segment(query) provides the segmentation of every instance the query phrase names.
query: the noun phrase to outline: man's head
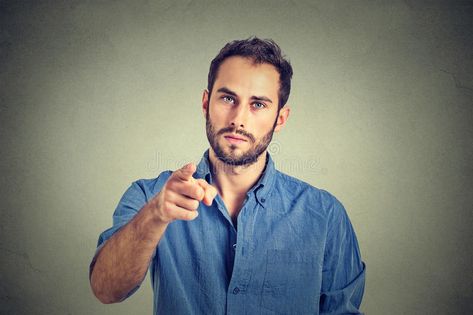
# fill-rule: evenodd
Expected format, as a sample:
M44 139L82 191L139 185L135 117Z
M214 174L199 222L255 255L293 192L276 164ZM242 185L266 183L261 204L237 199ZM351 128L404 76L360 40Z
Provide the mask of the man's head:
M280 49L274 42L261 40L254 38L241 41L234 41L226 45L212 62L209 74L209 90L204 91L202 102L203 109L206 119L206 127L207 135L211 148L219 160L227 164L237 166L254 164L265 151L271 140L274 131L279 131L286 122L290 109L285 104L289 94L292 69L287 61L282 58Z
M265 63L273 65L279 74L279 81L280 85L278 93L279 104L278 102L279 109L285 105L289 97L291 86L291 79L293 74L293 70L289 61L285 59L279 46L273 41L269 39L260 39L256 37L243 40L235 40L228 43L222 48L217 56L212 60L208 75L208 84L207 88L210 94L212 94L212 90L221 64L228 58L234 56L238 56L246 58L256 64L261 64Z

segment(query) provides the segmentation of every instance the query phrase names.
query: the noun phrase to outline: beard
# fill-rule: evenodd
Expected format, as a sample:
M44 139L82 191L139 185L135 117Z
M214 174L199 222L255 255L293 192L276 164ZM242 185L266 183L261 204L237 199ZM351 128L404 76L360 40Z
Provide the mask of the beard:
M252 134L240 129L238 129L234 126L223 128L217 131L216 130L209 116L209 111L207 111L206 118L206 131L208 140L218 159L229 166L249 166L255 163L260 155L266 150L271 141L277 121L277 116L271 130L258 141L256 139ZM218 136L219 136L225 133L235 133L246 137L252 145L247 151L239 155L235 151L238 147L232 144L230 146L230 152L225 152L224 148L218 143Z

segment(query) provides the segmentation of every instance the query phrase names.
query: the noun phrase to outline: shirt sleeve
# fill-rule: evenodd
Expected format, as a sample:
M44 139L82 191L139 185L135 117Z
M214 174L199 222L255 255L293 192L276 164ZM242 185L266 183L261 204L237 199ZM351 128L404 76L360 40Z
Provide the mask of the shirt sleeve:
M116 208L113 215L113 226L101 233L98 239L96 251L89 267L89 281L99 252L105 244L108 239L109 239L132 219L145 204L146 204L147 200L145 192L139 181L137 181L132 183L130 187L125 191ZM139 285L129 292L126 298L133 294L141 286ZM154 258L155 253L153 253Z
M329 214L326 245L324 255L324 260L322 282L322 287L320 299L320 314L328 315L343 314L362 314L359 310L364 292L365 280L365 265L362 261L356 236L347 214L342 204L334 198Z

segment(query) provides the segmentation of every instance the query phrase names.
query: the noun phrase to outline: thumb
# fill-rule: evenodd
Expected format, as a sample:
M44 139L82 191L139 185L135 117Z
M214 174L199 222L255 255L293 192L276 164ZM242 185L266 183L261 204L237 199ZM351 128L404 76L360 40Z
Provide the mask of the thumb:
M203 179L197 179L197 183L204 189L204 199L201 201L205 202L203 203L209 206L212 204L213 200L216 196L218 192L217 193L217 189L208 183Z
M187 181L194 177L192 177L192 176L196 170L196 168L195 164L191 162L185 165L181 168L175 171L174 174L180 179L184 181Z

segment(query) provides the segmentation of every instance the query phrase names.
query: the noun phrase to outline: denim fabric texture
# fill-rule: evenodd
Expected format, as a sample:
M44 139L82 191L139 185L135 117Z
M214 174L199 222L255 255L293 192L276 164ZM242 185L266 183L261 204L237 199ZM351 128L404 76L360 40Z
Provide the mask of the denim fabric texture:
M154 296L154 314L361 314L359 310L364 291L365 279L365 265L361 259L359 247L352 225L342 204L329 193L276 170L272 159L268 152L265 170L257 183L248 192L235 227L221 198L218 194L210 207L200 203L198 217L192 221L175 221L170 224L157 247L150 264L149 269ZM133 182L121 199L113 215L113 226L99 235L98 248L133 217L143 206L159 192L172 172L164 171L156 179L143 179ZM212 185L212 179L207 150L197 167L194 178L204 178ZM129 295L138 290L138 285Z

